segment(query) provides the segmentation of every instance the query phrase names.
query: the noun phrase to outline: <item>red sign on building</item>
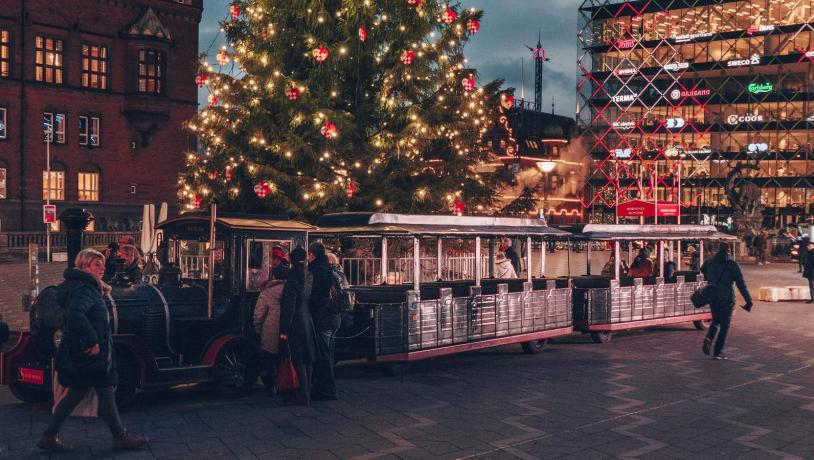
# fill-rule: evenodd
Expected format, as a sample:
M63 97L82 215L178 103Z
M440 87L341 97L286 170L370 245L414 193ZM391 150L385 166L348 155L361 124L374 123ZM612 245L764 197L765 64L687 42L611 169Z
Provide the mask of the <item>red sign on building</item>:
M653 202L638 200L633 200L617 205L617 215L620 217L651 217L655 216L662 217L676 217L680 215L680 208L679 204L663 202L657 204Z

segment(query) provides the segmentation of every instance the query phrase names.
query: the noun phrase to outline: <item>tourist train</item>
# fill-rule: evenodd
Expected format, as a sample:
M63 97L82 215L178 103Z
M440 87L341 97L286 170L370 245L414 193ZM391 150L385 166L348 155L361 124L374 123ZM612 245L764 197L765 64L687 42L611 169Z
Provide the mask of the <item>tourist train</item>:
M548 227L542 219L464 216L431 216L378 213L342 213L322 216L317 226L277 217L218 215L214 205L209 213L189 213L157 225L163 236L158 256L161 268L157 277L140 280L114 279L112 292L105 297L110 314L120 380L116 399L126 404L139 389L155 389L195 383L211 384L219 393L232 394L248 391L258 378L258 345L252 324L252 312L261 287L268 278L271 248L280 247L286 253L317 239L336 253L356 299L354 306L342 314L342 325L337 334L337 360L364 359L381 364L385 370L403 372L409 362L480 349L519 343L526 353L539 353L550 339L569 336L575 331L589 333L595 342L607 342L614 331L688 322L702 330L711 318L708 308L694 309L688 298L704 281L700 272L679 270L669 276L626 277L621 268L625 248L632 259L635 244L653 242L659 274L664 274L664 264L681 258L681 242L699 244L733 238L707 226L673 225L580 225L566 231ZM16 343L0 355L0 384L8 385L17 398L26 402L47 401L52 397L52 360L61 333L47 328L37 314L44 302L56 302L52 287L44 289L32 306L30 331L15 334ZM547 255L557 246L567 253L566 272L553 277L546 265ZM592 273L591 261L599 249L614 255L601 274ZM504 260L498 245L509 238L524 262ZM585 256L586 274L574 276L570 267Z

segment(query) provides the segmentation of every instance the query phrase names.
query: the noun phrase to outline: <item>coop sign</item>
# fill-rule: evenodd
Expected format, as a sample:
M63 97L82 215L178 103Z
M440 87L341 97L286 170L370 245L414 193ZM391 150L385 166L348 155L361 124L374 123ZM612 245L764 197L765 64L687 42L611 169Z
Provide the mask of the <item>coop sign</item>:
M689 67L689 62L675 62L664 65L663 68L668 71L674 72L686 69Z
M623 102L631 102L635 100L638 96L638 93L632 93L634 94L620 95L616 95L611 97L611 101L614 102L618 103Z
M740 59L727 61L726 66L729 67L738 67L756 65L760 64L762 57L756 53L751 56L747 59Z
M750 27L746 29L746 31L748 35L752 35L756 33L761 33L770 32L775 30L775 26L773 25L761 25L759 26L750 26Z
M773 84L770 82L763 83L752 83L748 85L748 91L753 94L762 94L771 92L773 89Z
M688 42L699 39L704 39L712 37L713 33L698 33L694 34L684 34L673 37L673 43L683 43Z
M732 114L727 117L727 123L731 125L736 125L741 123L756 122L763 122L765 118L761 115L753 114L742 115Z
M669 94L672 100L676 100L688 97L705 97L711 94L711 89L699 89L685 90L673 89Z

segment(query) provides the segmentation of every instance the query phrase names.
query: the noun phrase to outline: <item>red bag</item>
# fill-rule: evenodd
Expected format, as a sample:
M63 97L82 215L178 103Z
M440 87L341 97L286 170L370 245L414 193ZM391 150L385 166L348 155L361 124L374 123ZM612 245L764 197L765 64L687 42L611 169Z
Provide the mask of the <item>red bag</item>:
M276 389L278 393L283 393L295 390L300 388L300 383L294 366L291 360L290 351L285 344L287 352L283 354L283 358L280 363L278 370L276 381Z

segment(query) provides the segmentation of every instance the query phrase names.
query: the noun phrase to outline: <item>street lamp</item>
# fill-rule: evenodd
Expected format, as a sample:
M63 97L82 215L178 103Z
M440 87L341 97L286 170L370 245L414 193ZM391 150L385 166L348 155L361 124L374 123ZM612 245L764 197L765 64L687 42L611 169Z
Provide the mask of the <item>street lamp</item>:
M548 211L548 204L549 182L549 175L555 168L557 164L555 161L546 160L544 161L540 161L536 163L537 167L543 172L544 176L544 194L543 215L547 217Z

